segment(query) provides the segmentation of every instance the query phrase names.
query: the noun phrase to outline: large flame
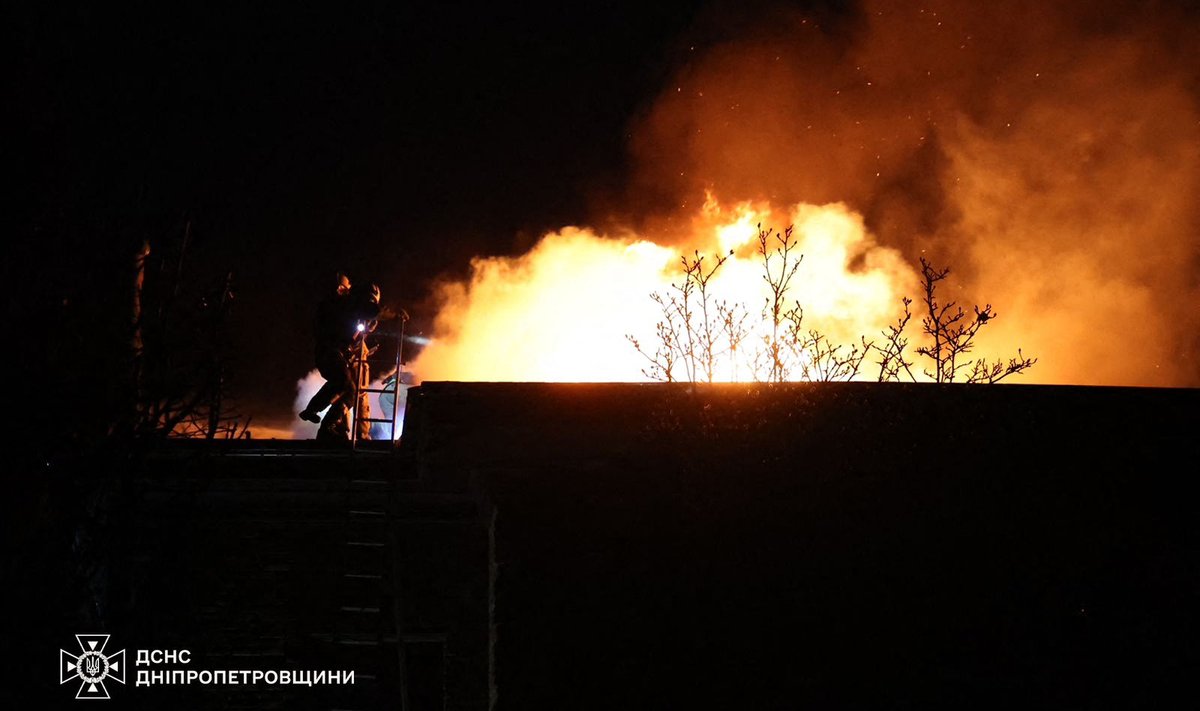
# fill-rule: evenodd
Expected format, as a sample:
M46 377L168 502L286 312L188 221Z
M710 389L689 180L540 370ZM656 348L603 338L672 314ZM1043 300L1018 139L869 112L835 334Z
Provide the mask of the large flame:
M567 228L545 236L530 253L515 258L476 258L469 281L443 285L435 338L412 367L422 379L444 380L597 382L643 380L645 361L625 335L652 342L654 324L664 316L650 294L668 293L683 280L679 244L667 248L636 236L606 237L585 229ZM718 255L729 258L714 274L710 287L717 300L745 306L754 335L761 334L761 308L769 293L758 243L759 227L777 223L795 225L796 254L804 257L787 295L805 308L805 323L844 343L856 342L861 334L875 335L900 312L900 296L916 285L916 276L897 251L879 246L865 228L861 217L840 204L820 206L801 204L785 210L747 203L725 211L712 199L704 205L684 239L685 253L706 255L711 265ZM730 380L755 376L727 355L717 367L717 379Z

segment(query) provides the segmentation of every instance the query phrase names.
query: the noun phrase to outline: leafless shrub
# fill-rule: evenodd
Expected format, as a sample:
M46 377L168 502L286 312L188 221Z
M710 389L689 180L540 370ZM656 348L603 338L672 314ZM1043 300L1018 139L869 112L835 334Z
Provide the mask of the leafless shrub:
M652 379L670 382L677 380L681 367L683 380L713 382L718 361L726 352L736 351L745 335L744 327L745 321L744 309L716 301L709 287L712 279L731 254L713 256L707 266L705 257L694 251L693 257L682 256L680 262L683 270L682 279L672 283L670 293L651 293L651 298L659 305L662 318L656 325L656 344L653 352L643 348L639 340L631 335L625 336L650 364L642 372Z
M147 239L135 253L130 335L129 409L114 415L109 427L109 436L208 438L240 438L248 436L249 418L241 415L230 392L230 347L228 339L229 319L234 301L233 274L228 272L221 278L193 278L184 267L184 259L191 237L190 221L174 239L167 237L159 241L160 249L154 253Z
M911 369L913 363L905 358L905 349L909 346L909 341L903 334L912 316L910 308L913 300L907 297L902 297L903 313L894 324L890 324L883 333L885 343L884 347L874 346L880 354L878 381L880 382L899 381L903 372L910 380L916 382L916 378Z
M1022 372L1034 364L1036 359L1025 358L1019 349L1017 357L1004 364L1000 362L991 365L985 360L974 360L968 357L973 349L976 337L982 328L997 317L989 303L982 308L976 305L971 316L953 301L940 302L936 293L938 284L950 274L950 268L936 269L923 256L921 260L925 313L922 319L922 329L932 342L917 348L916 352L932 360L933 372L926 370L925 374L939 383L954 382L962 374L966 374L966 383L995 383L1007 376Z
M985 359L980 359L973 364L972 370L967 379L967 383L982 383L993 384L1011 375L1022 373L1037 362L1037 358L1028 358L1024 356L1022 351L1019 347L1016 358L1011 358L1005 363L999 360L991 364Z
M767 292L755 324L744 305L716 299L711 282L731 255L681 256L682 278L666 292L650 294L663 315L656 325L653 351L630 334L626 337L649 364L642 372L649 378L662 381L714 382L720 362L727 358L733 381L740 380L740 368L745 364L752 380L776 384L796 377L811 381L849 381L859 377L862 366L872 351L878 352L878 382L917 381L909 355L910 340L905 333L912 318L912 298L902 297L903 313L882 332L882 346L861 335L857 344L838 344L817 329L805 326L803 306L797 301L789 302L789 294L803 260L791 225L781 232L758 225L757 248ZM923 370L924 375L936 382L995 383L1031 368L1038 359L1025 357L1019 349L1016 358L994 362L970 357L979 331L997 316L990 304L967 311L952 301L942 302L936 292L951 270L938 269L922 257L923 311L921 326L924 342L915 348L916 354L930 359L932 370ZM758 344L747 354L744 343Z
M799 305L790 310L787 307L787 295L792 281L803 259L803 255L791 255L798 245L793 237L794 226L789 226L781 233L771 228L763 230L760 222L758 226L758 250L763 266L762 278L768 286L769 292L762 311L764 322L770 326L770 332L763 335L763 357L755 360L764 360L767 370L765 380L769 382L781 382L787 380L789 365L787 356L786 327L789 317Z

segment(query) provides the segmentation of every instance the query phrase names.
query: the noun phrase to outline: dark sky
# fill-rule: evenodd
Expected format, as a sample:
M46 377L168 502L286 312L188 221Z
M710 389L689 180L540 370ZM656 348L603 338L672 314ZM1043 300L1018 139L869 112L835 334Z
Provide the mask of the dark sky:
M465 269L470 255L520 252L543 229L585 220L603 196L619 194L625 175L629 123L659 92L698 18L714 10L694 0L657 2L525 4L255 2L230 4L173 2L138 5L28 3L16 11L15 107L25 131L15 145L24 177L17 195L15 256L28 262L36 284L28 301L10 301L10 314L103 298L114 312L126 308L112 284L127 279L128 256L143 237L164 245L190 220L193 237L185 262L190 275L234 273L237 298L233 324L235 394L259 421L287 419L295 383L311 366L310 323L318 291L338 267L381 283L386 301L410 307L420 327L432 315L419 308L433 277Z

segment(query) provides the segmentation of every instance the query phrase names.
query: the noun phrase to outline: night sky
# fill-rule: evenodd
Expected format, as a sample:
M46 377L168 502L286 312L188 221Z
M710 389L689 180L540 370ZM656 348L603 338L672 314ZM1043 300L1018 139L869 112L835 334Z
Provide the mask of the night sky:
M10 322L29 325L48 312L68 330L127 309L120 287L129 277L130 255L143 238L168 244L189 222L193 231L184 266L197 279L233 271L236 300L232 326L234 394L257 420L287 421L296 381L311 368L310 322L320 292L336 269L380 282L386 301L409 309L419 330L433 316L421 305L438 275L464 273L470 256L521 252L545 229L592 219L622 197L629 125L647 107L685 51L742 12L719 4L674 0L656 3L555 4L550 6L440 3L237 3L150 3L140 6L27 4L17 11L16 109L24 132L16 146L23 176L17 193L16 262L28 264L31 287L9 302ZM53 382L61 375L52 367L35 377Z

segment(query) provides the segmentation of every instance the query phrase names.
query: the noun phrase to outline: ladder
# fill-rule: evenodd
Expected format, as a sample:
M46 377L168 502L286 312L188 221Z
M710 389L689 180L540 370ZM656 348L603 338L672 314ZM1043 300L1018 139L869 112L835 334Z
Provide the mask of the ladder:
M360 423L368 423L368 428L372 423L389 424L392 445L397 446L399 439L396 435L403 362L402 361L406 319L400 318L398 328L391 330L377 329L369 334L364 334L352 358L354 378L354 388L353 413L350 424L350 435L352 448L356 448L359 440ZM390 388L385 378L381 387L371 388L369 376L371 354L366 345L366 335L375 336L384 339L393 339L395 343L392 382ZM368 394L382 395L387 394L393 395L390 417L363 417L360 409Z

